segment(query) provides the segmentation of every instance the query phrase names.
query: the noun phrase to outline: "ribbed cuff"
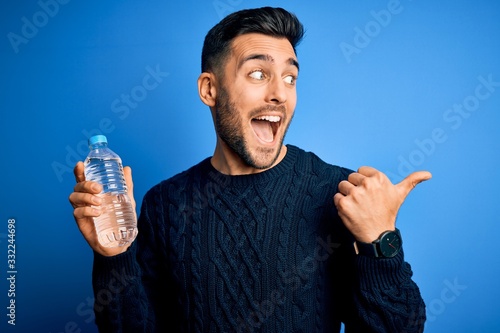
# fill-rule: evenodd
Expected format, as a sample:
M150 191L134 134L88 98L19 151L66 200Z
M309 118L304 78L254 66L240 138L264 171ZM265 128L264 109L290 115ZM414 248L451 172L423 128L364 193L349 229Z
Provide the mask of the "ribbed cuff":
M102 282L109 281L109 279L116 278L120 276L125 276L129 278L139 276L139 271L136 260L136 247L133 243L127 250L127 251L118 255L108 257L100 254L94 251L93 278L96 281Z
M404 254L402 249L394 258L374 258L361 255L357 255L357 265L360 288L366 290L370 290L374 288L388 289L393 286L401 284L404 281L411 277L412 273L408 265L404 265Z

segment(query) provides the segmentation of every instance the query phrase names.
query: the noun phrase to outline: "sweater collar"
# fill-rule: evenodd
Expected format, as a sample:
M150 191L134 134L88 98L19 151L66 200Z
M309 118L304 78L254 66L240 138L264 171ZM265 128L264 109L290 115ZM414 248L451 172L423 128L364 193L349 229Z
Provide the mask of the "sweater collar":
M225 175L214 168L210 162L210 158L205 159L203 166L204 170L212 180L220 184L224 184L226 186L246 186L257 183L268 182L284 174L292 168L296 161L299 150L297 146L286 144L287 150L285 157L277 164L273 167L262 172L258 173L243 175Z

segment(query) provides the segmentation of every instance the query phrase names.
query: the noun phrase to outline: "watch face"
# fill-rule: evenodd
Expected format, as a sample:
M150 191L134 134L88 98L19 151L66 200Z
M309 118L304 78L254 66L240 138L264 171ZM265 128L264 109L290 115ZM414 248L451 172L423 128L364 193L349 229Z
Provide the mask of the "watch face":
M386 257L394 257L399 251L402 245L401 238L398 233L394 232L395 231L391 231L386 233L381 237L379 244L381 254Z

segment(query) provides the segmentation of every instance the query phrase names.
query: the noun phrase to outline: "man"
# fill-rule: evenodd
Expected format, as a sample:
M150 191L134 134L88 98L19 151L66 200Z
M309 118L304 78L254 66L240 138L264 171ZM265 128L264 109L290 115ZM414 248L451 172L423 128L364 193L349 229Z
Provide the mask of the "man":
M90 205L99 205L100 185L84 179L82 162L75 166L76 185L70 199L78 226L94 252L93 280L96 322L102 332L338 332L343 322L347 332L422 332L425 319L425 306L403 254L401 236L395 225L399 208L410 191L420 182L431 178L428 172L415 172L394 186L384 174L370 167L361 167L357 172L325 163L314 154L282 143L296 107L296 85L299 69L295 48L303 36L303 27L294 15L280 8L266 7L239 11L228 16L207 33L202 52L202 72L198 80L199 97L211 109L217 137L214 154L193 167L158 184L148 191L143 200L138 223L139 233L132 245L113 249L101 247L97 240L92 220L100 211ZM131 168L125 167L130 196L132 196Z

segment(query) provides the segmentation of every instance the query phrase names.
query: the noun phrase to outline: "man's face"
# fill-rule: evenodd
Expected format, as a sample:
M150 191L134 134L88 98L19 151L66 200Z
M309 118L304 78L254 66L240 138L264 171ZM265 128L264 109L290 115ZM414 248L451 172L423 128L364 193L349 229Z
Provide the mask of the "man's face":
M245 34L237 37L232 44L232 49L224 69L224 78L218 90L216 104L216 129L219 136L225 144L237 154L247 165L259 169L265 169L271 167L279 156L283 144L283 140L292 118L296 104L296 81L298 74L298 62L292 46L286 39L279 39L259 34Z

